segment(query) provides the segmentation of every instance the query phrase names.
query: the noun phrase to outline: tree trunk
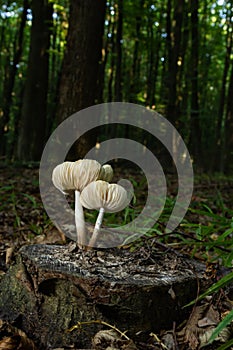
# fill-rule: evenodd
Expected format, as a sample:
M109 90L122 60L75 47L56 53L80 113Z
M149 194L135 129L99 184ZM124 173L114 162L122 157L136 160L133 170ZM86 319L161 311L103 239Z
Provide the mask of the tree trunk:
M233 118L233 97L232 99L233 93L233 65L232 63L230 80L229 84L227 102L226 114L225 133L225 144L224 142L225 148L225 169L226 173L232 172L233 170Z
M160 12L159 25L156 30L156 34L154 36L154 19L151 13L150 17L149 15L148 22L147 32L148 38L148 68L147 81L146 104L151 108L155 108L156 98L155 100L156 88L157 80L159 75L158 72L159 63L161 55L161 43L162 45L161 36L162 32L161 31L164 9L161 7Z
M49 57L48 53L50 42L50 27L52 23L51 19L52 15L52 4L47 0L32 0L32 12L33 18L32 22L30 50L26 84L23 99L21 119L19 126L19 132L17 152L17 158L22 161L35 161L40 160L45 141L47 102L48 79Z
M179 124L182 131L182 135L186 137L185 141L189 140L190 134L190 112L189 114L190 109L189 105L190 87L190 72L189 49L189 38L190 34L189 25L190 20L189 16L190 10L189 2L185 2L184 9L184 14L183 27L181 45L180 52L181 64L179 74L180 75L179 80L182 81L180 88L179 94L180 98L180 106L179 108L181 112L181 116Z
M104 25L105 11L105 0L94 1L92 0L71 0L69 26L67 41L67 45L62 68L59 91L59 96L56 116L59 123L74 113L91 106L95 104L98 94L96 90L97 86L98 73L101 59L102 41ZM74 158L83 158L89 149L96 144L96 135L93 130L88 136L79 138L78 142L74 148Z
M109 71L110 70L108 82L108 102L112 102L113 100L113 83L114 79L115 63L116 59L115 58L115 34L116 36L115 30L116 24L115 17L113 20L111 34L111 54L110 67Z
M219 106L217 120L216 139L215 162L215 170L223 172L224 168L224 141L225 143L224 136L224 119L226 103L226 90L228 74L230 66L231 61L232 47L233 43L232 30L232 19L233 11L231 7L228 11L227 21L228 25L227 27L226 44L226 50L224 66L220 96Z
M175 321L178 325L187 315L190 309L182 307L197 296L198 289L197 280L201 281L205 267L187 259L174 252L167 253L156 248L142 248L133 253L123 249L95 250L86 252L72 251L67 246L33 245L21 248L17 263L2 279L0 286L0 306L1 318L10 322L14 322L35 342L39 349L47 350L53 348L74 347L78 349L84 348L91 349L91 340L97 331L101 329L101 325L91 324L91 321L100 320L115 326L123 332L127 330L127 337L134 337L137 332L156 332L162 329L171 328ZM76 329L71 333L66 330L80 322L80 329ZM90 325L82 325L82 322L90 322Z
M178 80L177 82L178 64L178 60L180 52L183 15L184 4L184 0L174 0L174 12L173 17L171 11L171 2L172 1L168 0L167 11L168 16L167 21L167 37L168 45L167 43L168 51L168 70L166 79L168 88L167 105L167 109L166 113L168 120L172 122L175 127L178 127L179 118L179 114L177 96L177 88ZM174 24L172 27L172 22Z
M191 68L190 66L191 72L191 111L190 115L191 119L191 131L190 148L197 166L198 164L202 164L201 143L201 132L199 118L199 109L198 86L198 72L199 50L199 42L198 19L198 9L199 5L198 0L190 0L191 10Z
M118 9L117 23L116 44L116 65L115 86L115 99L113 100L120 102L122 101L122 73L121 75L122 67L122 43L123 37L122 37L123 17L123 0L118 0Z
M112 17L110 13L111 12L110 7L110 3L108 7L108 12L106 18L108 22L108 24L105 30L104 43L102 53L102 58L99 71L98 86L97 90L98 94L97 100L99 104L104 102L104 95L105 79L106 73L105 71L111 45L111 39L109 35L111 33L112 27Z
M9 61L9 70L4 83L3 99L2 118L0 118L0 154L10 157L10 155L7 151L7 135L9 131L10 112L12 103L12 99L15 80L17 71L17 67L20 61L22 53L23 45L23 36L27 18L27 11L29 7L28 0L24 0L23 8L19 30L16 34L14 46L15 50L12 65Z
M157 59L159 56L159 52L158 48L155 48L155 46L158 42L158 46L161 46L161 40L155 42L154 37L154 32L153 28L154 24L154 21L151 14L149 12L149 15L147 29L148 59L147 79L146 94L146 103L150 108L154 105L155 101L155 81L156 77L155 73L158 66L159 65L155 65L155 52Z
M140 76L140 60L139 48L141 35L142 17L143 9L145 0L140 0L140 2L139 6L137 10L138 12L136 18L135 39L132 68L131 78L130 89L130 102L137 102L137 94L140 90L139 82Z

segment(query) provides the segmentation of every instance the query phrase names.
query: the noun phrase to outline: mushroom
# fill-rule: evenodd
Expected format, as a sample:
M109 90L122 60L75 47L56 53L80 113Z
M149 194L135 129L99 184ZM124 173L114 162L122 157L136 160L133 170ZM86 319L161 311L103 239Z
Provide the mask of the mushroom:
M85 221L84 217L83 208L80 202L80 192L90 183L98 179L111 179L113 175L113 171L110 165L106 165L102 166L95 160L83 159L75 162L65 162L56 166L53 171L52 175L52 179L54 186L60 190L64 194L69 194L70 191L75 191L75 222L77 234L77 243L81 249L86 243L86 236Z
M104 212L108 212L112 213L120 211L124 209L129 203L131 199L128 195L127 191L121 186L117 184L110 184L105 181L99 180L91 183L84 188L80 196L80 201L83 207L90 209L94 209L99 210L99 212L94 229L93 234L87 246L93 247L95 244L100 231L101 226L104 214Z

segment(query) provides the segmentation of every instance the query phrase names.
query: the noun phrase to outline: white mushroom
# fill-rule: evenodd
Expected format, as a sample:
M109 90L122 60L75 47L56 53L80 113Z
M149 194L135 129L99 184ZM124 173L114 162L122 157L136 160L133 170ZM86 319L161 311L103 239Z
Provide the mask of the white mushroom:
M127 192L122 186L115 184L110 184L104 181L98 180L87 185L82 192L80 196L80 201L83 206L88 209L94 209L99 210L99 212L94 229L93 234L87 246L93 247L95 244L99 233L103 218L104 212L108 212L112 213L117 212L122 210L129 204L130 200Z
M75 162L65 162L55 167L52 174L52 179L54 186L60 190L64 194L68 194L70 190L75 190L75 220L77 235L77 244L81 247L86 244L86 235L85 222L83 210L82 206L80 202L80 192L90 183L98 179L110 179L113 175L113 171L110 165L104 165L102 168L100 164L96 160L83 159Z

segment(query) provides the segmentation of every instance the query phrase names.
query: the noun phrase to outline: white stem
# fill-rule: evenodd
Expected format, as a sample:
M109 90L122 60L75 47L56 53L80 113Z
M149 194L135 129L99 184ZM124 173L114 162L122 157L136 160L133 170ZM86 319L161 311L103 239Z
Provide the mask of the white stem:
M83 248L84 245L86 245L86 231L84 215L83 208L80 202L80 192L76 190L75 191L75 221L77 237L77 245L81 248Z
M100 208L99 212L95 225L93 233L91 238L88 244L88 246L93 247L95 244L99 234L103 219L104 213L105 212L104 208Z

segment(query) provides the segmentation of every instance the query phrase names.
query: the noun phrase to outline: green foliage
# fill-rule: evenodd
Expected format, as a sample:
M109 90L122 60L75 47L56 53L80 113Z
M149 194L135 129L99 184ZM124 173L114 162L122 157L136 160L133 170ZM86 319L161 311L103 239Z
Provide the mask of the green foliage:
M101 63L103 71L103 94L99 102L116 101L116 79L120 79L122 100L145 105L164 114L171 97L168 93L171 73L169 50L175 47L175 36L176 10L174 2L171 3L170 13L166 2L155 2L151 0L123 2L122 16L123 20L121 43L117 43L117 30L119 14L118 1L111 0L106 2L106 15L104 28L103 55ZM196 69L198 73L198 88L199 118L201 134L200 145L202 150L203 166L209 169L213 166L213 151L216 147L219 124L222 128L220 138L224 138L224 129L226 121L226 108L230 79L230 74L228 69L223 90L222 84L227 52L230 44L228 26L232 18L231 1L218 2L209 0L204 2L199 2L198 19L199 38L197 47L199 58ZM177 63L176 86L177 94L175 104L180 119L175 121L185 140L191 144L191 126L192 76L190 72L192 41L191 37L192 23L190 2L185 1L182 13L181 34ZM58 1L50 1L53 5L52 11L53 19L50 31L49 66L47 104L47 115L46 136L50 135L56 124L55 118L58 88L65 49L69 22L69 0ZM0 46L0 74L2 78L0 85L0 117L4 115L6 107L4 101L15 54L18 47L19 32L24 4L24 0L12 1L3 0L0 6L0 31L1 35ZM29 7L23 38L22 50L11 92L12 100L9 106L10 116L3 126L6 136L6 150L4 154L9 158L14 157L14 150L19 127L19 120L21 115L22 99L26 79L30 46L30 37L32 22L32 11ZM221 106L221 95L225 91L222 116L217 116ZM122 58L118 58L117 44L121 46ZM117 65L121 65L121 77L117 75ZM144 137L139 131L137 135L138 141Z
M230 349L233 344L233 339L231 339L224 344L217 348L219 349L216 350L225 350Z

